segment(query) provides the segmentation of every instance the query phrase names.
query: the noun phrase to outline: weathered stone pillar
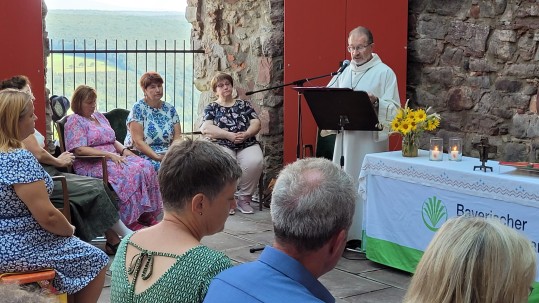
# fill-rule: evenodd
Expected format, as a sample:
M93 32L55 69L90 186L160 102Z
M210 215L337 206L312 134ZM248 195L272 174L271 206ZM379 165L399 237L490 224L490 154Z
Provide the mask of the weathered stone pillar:
M260 139L265 147L266 173L271 177L281 168L283 159L283 97L282 90L270 90L246 96L246 92L259 90L281 84L283 79L284 17L284 0L187 0L186 18L192 25L192 49L205 49L206 55L195 55L195 85L202 93L198 111L201 116L205 106L216 98L210 87L211 78L218 70L231 74L234 80L234 87L239 98L252 100L262 120L262 128Z
M47 87L47 79L45 76L45 104L46 134L44 134L46 139L46 147L50 152L54 153L55 149L54 143L52 140L53 133L52 124L52 112L50 106L49 95L50 97L50 91ZM42 0L42 13L43 35L44 54L43 59L44 73L46 76L47 70L47 59L50 54L50 49L49 44L48 33L46 30L46 17L48 10L46 4L44 0Z

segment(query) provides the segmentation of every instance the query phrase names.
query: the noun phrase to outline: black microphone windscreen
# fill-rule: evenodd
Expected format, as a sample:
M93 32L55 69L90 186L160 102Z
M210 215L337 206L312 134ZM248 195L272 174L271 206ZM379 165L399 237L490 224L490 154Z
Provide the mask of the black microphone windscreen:
M344 60L341 65L338 71L337 70L337 74L339 74L343 72L350 64L350 61L348 60Z

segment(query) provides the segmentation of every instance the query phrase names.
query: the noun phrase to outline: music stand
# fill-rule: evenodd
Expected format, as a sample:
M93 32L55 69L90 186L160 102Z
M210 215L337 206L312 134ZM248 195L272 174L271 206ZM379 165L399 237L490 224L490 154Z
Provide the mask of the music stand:
M319 129L334 130L338 130L341 134L341 153L340 164L342 169L344 166L344 130L381 131L383 128L379 122L377 113L373 106L367 93L363 91L355 91L349 88L309 87L294 87L295 90L303 94Z

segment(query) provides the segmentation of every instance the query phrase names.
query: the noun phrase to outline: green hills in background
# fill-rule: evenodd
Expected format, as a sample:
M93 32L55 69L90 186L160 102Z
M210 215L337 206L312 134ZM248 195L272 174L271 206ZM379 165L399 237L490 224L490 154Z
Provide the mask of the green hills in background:
M190 38L191 24L186 21L184 13L180 12L143 12L121 11L100 11L78 10L50 10L46 17L46 29L48 32L49 38L54 40L63 39L69 40L96 39L101 41L106 39L113 40L176 40L189 42Z
M191 50L190 43L191 26L182 12L154 12L67 10L49 10L46 19L46 28L52 51L66 50L66 53L52 53L47 59L47 87L51 90L51 94L63 95L69 98L77 85L86 84L96 88L98 95L98 110L103 112L118 107L131 109L133 103L143 96L138 81L143 73L150 70L157 71L165 80L165 93L164 100L175 105L182 121L183 131L190 131L199 127L191 125L196 119L196 113L200 93L193 87L193 58L203 54L144 53L146 54L122 53L122 50ZM67 52L74 49L91 51L87 54ZM90 52L94 50L109 50L109 54Z

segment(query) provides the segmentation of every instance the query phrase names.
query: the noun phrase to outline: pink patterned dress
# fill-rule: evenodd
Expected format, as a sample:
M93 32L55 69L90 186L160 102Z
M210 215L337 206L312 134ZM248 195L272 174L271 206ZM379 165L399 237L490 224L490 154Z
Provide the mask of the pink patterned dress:
M109 183L119 197L120 216L123 222L128 226L136 221L144 213L149 213L155 217L162 212L162 200L159 190L157 174L150 162L137 156L129 156L126 163L118 164L107 158L107 170ZM99 123L99 125L86 118L76 114L69 115L65 127L66 150L71 151L79 147L90 147L109 152L118 154L114 146L115 140L115 134L108 121L100 112L94 112L93 116ZM103 177L101 162L76 159L73 165L76 174L99 178Z

